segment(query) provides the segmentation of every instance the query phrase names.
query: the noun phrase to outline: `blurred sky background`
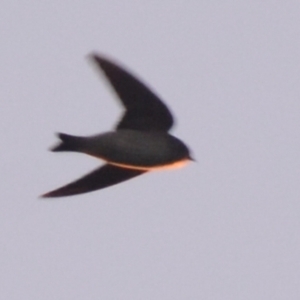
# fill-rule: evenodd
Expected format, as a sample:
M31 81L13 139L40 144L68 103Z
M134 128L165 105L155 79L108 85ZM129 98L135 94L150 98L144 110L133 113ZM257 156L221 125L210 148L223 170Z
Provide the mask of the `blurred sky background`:
M76 1L29 1L3 0L0 12L0 121L1 131L0 162L1 166L0 249L0 299L18 300L25 299L53 300L68 299L150 300L154 299L259 300L300 300L300 135L300 1L186 1L172 0L136 1L96 0ZM94 169L102 163L94 158L74 153L52 153L46 150L58 141L54 134L59 131L77 135L89 135L112 129L123 111L104 78L86 58L93 50L119 61L145 81L169 106L177 121L172 133L188 144L197 161L180 170L151 173L107 189L79 196L50 200L38 199L39 195L69 182Z

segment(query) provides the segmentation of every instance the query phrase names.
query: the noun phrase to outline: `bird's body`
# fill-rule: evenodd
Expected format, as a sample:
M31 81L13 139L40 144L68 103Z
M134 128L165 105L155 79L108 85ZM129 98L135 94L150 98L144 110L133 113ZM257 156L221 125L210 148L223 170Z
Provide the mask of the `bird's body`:
M116 165L121 165L125 167L143 170L159 169L190 159L187 147L177 138L167 133L161 132L147 132L135 130L125 130L113 131L87 137L80 137L63 134L59 135L63 143L52 149L52 151L70 151L81 152L101 159L109 163Z
M51 149L55 152L66 151L72 151L84 153L104 160L106 164L81 178L67 185L43 195L43 197L56 197L73 195L92 191L110 186L140 175L148 171L182 166L191 159L187 146L177 138L168 133L173 123L173 118L170 112L163 102L141 82L121 67L97 55L93 55L92 58L103 71L119 96L126 110L115 131L111 131L96 135L87 137L82 137L70 135L62 133L58 134L61 142Z

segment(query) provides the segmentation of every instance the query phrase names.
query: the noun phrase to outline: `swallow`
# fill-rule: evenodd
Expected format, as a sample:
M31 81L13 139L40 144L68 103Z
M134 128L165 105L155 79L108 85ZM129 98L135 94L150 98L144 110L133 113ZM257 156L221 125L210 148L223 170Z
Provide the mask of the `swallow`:
M84 153L104 160L106 163L90 173L75 181L42 195L42 197L59 197L75 195L90 192L111 186L141 175L149 171L180 167L192 160L188 147L179 139L168 133L174 122L172 115L166 105L142 82L124 68L102 56L91 53L90 57L97 67L102 71L116 93L125 109L124 113L115 130L87 137L75 136L63 133L58 133L60 142L50 150L54 152L70 151Z

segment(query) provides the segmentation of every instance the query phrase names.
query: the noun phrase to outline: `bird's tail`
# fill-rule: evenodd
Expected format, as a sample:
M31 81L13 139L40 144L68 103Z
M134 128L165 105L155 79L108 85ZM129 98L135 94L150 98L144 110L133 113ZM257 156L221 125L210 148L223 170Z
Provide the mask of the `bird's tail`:
M83 144L83 142L84 138L82 137L74 136L63 133L59 133L57 134L61 141L59 144L50 149L50 150L54 152L67 151L76 151L74 152L80 151L81 147Z

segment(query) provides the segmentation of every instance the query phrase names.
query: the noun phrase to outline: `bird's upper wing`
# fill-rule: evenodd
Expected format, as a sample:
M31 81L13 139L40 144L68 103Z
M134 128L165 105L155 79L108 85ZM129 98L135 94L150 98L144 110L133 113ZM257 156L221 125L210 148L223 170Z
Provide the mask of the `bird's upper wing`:
M173 118L169 110L165 104L148 88L139 80L121 67L110 61L100 56L94 54L90 56L94 61L102 70L118 95L126 109L125 113L117 126L117 129L149 130L169 131L173 124Z
M49 192L41 196L44 197L57 197L68 196L85 193L111 186L130 179L142 174L146 171L135 170L126 168L122 168L107 164L106 164L77 180L64 186L57 189Z

